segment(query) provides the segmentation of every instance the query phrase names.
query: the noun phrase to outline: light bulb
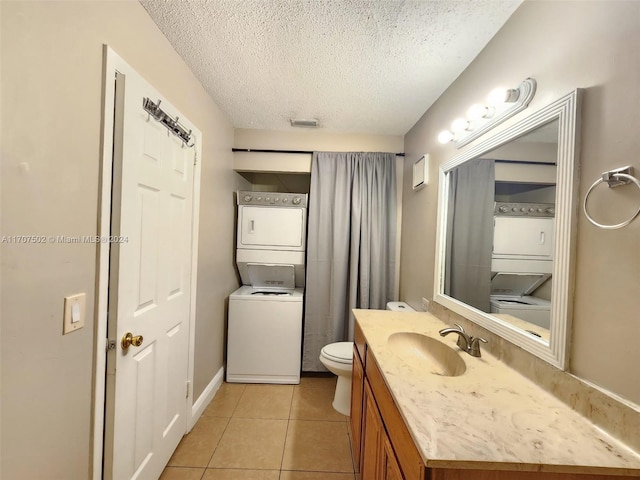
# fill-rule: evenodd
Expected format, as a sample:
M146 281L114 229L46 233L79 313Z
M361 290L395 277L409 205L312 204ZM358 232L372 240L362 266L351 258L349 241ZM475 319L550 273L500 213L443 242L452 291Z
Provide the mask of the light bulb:
M440 132L437 138L438 138L439 143L444 144L451 142L453 139L453 134L449 131L445 130L445 131Z
M500 87L496 88L490 92L487 98L488 103L493 106L498 105L505 102L507 98L507 89Z
M520 93L519 89L506 89L501 87L495 89L491 91L488 97L488 103L493 106L499 105L503 103L513 103L517 101L519 97Z
M469 126L469 122L463 118L458 118L453 121L451 125L451 130L455 133L463 132L463 131L467 130Z
M479 120L482 118L486 118L488 113L488 108L480 104L474 104L469 108L467 112L467 116L470 121L474 121Z

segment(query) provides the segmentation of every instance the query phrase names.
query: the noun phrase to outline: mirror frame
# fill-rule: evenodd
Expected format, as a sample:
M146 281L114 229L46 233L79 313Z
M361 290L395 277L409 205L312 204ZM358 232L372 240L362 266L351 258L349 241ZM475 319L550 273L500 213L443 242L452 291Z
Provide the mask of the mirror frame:
M502 131L492 136L442 164L439 169L439 184L434 289L434 300L445 307L559 368L565 371L568 366L573 300L577 211L579 144L579 120L582 89L577 89ZM554 259L552 278L550 339L547 343L500 319L444 294L447 203L449 192L448 172L464 162L490 151L535 129L557 119L558 121L558 146L556 174L556 199Z

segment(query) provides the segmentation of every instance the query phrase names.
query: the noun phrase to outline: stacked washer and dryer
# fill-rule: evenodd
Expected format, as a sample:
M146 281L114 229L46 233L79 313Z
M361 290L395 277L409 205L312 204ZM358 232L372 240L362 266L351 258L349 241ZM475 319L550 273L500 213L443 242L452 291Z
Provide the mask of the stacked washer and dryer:
M494 210L494 235L492 259L492 273L490 304L490 312L512 316L544 328L550 329L551 304L549 300L531 295L552 276L553 267L554 229L555 204L545 203L496 202Z
M239 191L236 196L238 205L236 262L243 286L230 295L229 304L227 350L227 370L226 377L228 382L257 383L297 384L300 380L304 289L307 210L307 194Z

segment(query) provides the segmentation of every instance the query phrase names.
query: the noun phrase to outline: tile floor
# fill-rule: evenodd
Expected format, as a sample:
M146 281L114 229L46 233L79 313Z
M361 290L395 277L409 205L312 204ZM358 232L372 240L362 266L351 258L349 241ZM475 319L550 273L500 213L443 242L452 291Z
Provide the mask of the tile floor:
M159 480L354 480L354 472L348 436L348 418L336 412L331 405L337 377L302 377L300 385L223 384L191 432L183 438Z

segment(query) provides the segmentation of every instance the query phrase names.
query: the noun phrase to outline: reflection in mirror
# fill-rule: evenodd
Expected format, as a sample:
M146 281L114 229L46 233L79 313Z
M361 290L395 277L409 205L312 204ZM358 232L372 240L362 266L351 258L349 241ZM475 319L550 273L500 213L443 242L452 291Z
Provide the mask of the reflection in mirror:
M543 340L548 344L551 308L551 288L553 264L553 235L554 229L556 164L558 143L558 120L554 120L497 148L465 162L448 172L449 189L447 224L444 293L484 312L489 313Z
M440 169L437 256L434 299L446 307L561 368L567 368L567 334L570 322L572 286L575 196L577 190L576 165L576 128L580 90L577 90L443 164Z

